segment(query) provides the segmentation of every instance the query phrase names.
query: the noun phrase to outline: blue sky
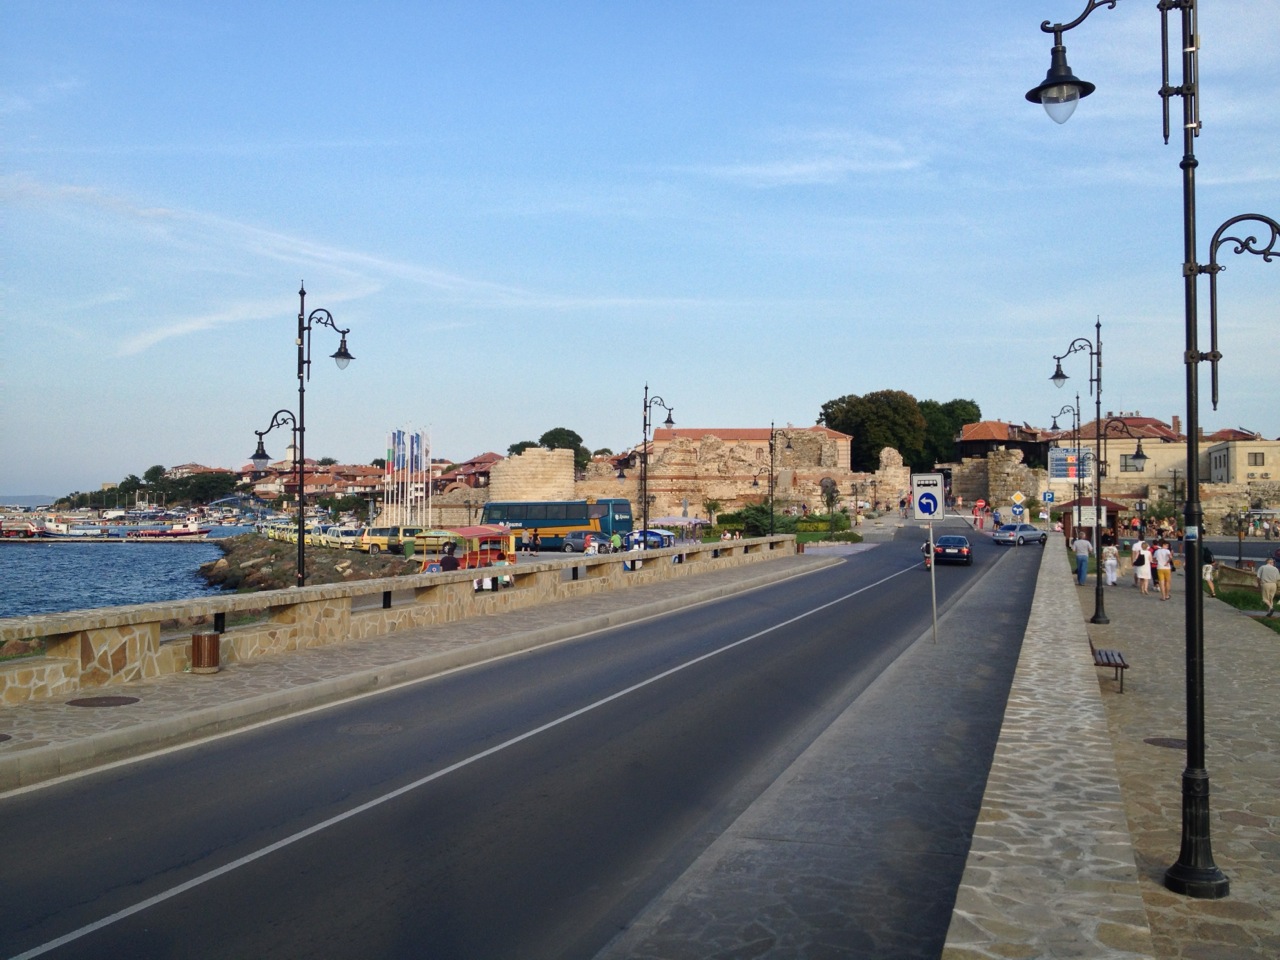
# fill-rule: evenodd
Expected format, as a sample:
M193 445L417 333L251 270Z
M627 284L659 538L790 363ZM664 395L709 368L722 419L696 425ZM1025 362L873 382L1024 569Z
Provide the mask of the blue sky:
M1045 425L1072 392L1052 388L1053 357L1103 319L1104 409L1184 418L1180 145L1161 142L1159 16L1152 2L1122 0L1066 35L1071 66L1099 88L1061 128L1022 98L1047 70L1051 42L1039 22L1074 20L1083 0L996 0L982 4L806 2L282 2L0 1L0 197L0 396L0 494L63 493L186 461L238 468L277 409L296 407L295 336L298 282L350 332L354 362L342 373L328 360L338 337L317 329L307 396L307 454L368 463L394 427L429 428L436 455L457 460L569 426L593 449L639 443L645 380L687 428L814 423L823 402L847 394L901 388L922 399L974 398L988 417ZM1280 43L1280 0L1204 0L1200 17L1203 134L1197 142L1201 260L1217 224L1246 211L1280 217L1280 118L1268 83ZM1233 256L1220 282L1222 401L1213 412L1204 370L1204 427L1244 426L1279 438L1280 264ZM1078 353L1064 367L1085 393L1089 360ZM280 457L288 440L277 432L267 449Z

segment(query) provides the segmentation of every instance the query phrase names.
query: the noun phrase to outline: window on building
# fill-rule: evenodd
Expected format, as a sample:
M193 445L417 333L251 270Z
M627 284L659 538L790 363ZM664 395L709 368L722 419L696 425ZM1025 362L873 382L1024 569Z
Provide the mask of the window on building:
M1265 466L1265 454L1262 452L1252 452L1248 454L1248 466Z

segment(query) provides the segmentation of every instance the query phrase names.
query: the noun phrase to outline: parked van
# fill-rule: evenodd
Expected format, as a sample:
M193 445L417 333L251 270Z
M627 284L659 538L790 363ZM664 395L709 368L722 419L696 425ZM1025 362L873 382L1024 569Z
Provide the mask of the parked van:
M397 554L404 553L403 548L406 541L412 542L421 529L417 527L393 526L389 527L374 527L365 529L356 548L371 555L376 555L382 552Z

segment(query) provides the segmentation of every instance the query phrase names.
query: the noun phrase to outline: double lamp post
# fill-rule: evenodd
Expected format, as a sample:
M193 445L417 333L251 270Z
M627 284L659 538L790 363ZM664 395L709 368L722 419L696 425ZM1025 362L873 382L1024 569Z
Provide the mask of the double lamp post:
M1200 132L1197 0L1158 0L1161 22L1162 85L1159 92L1163 105L1165 143L1170 137L1170 100L1176 96L1182 100L1183 155L1179 165L1182 175L1183 262L1181 266L1184 302L1187 452L1184 521L1187 568L1197 583L1202 564L1203 517L1200 496L1198 364L1207 361L1211 364L1213 402L1216 410L1218 395L1217 363L1221 358L1217 342L1216 278L1223 267L1216 261L1221 246L1231 244L1235 254L1252 253L1270 263L1279 252L1280 222L1253 212L1228 219L1213 233L1208 264L1197 261L1195 158L1194 141ZM1205 765L1203 593L1198 589L1187 589L1185 610L1187 758L1182 778L1182 837L1179 858L1164 874L1165 885L1173 891L1197 898L1218 899L1229 894L1229 880L1214 862L1210 841L1209 778ZM1074 76L1067 62L1063 34L1081 24L1098 6L1114 9L1118 0L1089 0L1082 14L1069 24L1042 22L1041 31L1054 35L1050 67L1043 82L1025 94L1027 100L1042 104L1053 121L1063 124L1074 111L1079 100L1093 93L1095 86ZM1210 350L1199 348L1197 280L1202 273L1210 277ZM1169 83L1169 13L1176 13L1180 20L1181 84ZM1235 229L1251 222L1268 232L1255 235Z
M1074 339L1064 354L1055 356L1056 369L1050 379L1058 389L1064 386L1068 378L1062 368L1061 360L1077 352L1087 352L1090 357L1090 391L1095 399L1095 436L1093 478L1093 508L1092 537L1094 554L1096 562L1095 593L1095 610L1090 622L1097 624L1106 624L1110 622L1106 615L1104 606L1103 573L1100 557L1100 520L1098 455L1101 450L1101 426L1102 352L1100 334L1100 316L1095 322L1095 340L1091 342L1085 338ZM1079 398L1077 394L1077 456L1079 453ZM1076 509L1076 519L1080 520L1081 515L1078 491ZM1077 462L1077 479L1081 464Z
M351 330L338 327L329 311L322 308L315 308L307 315L305 307L305 285L299 289L300 302L296 342L297 355L298 402L296 415L285 409L277 411L267 429L255 432L258 438L256 450L250 459L257 473L263 472L271 460L264 447L263 437L272 430L285 425L291 425L294 441L294 478L297 496L297 553L296 586L304 587L306 579L305 551L306 543L305 506L305 385L309 377L311 358L311 332L314 325L326 326L335 330L341 338L337 351L331 355L339 369L344 369L354 357L348 350L346 336Z

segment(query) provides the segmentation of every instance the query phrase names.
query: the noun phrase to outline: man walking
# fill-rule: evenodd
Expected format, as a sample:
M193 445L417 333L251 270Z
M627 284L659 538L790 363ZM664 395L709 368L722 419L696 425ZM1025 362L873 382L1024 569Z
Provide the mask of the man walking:
M1089 557L1093 551L1093 546L1090 540L1086 539L1082 534L1078 534L1072 545L1076 558L1076 569L1078 584L1082 586L1087 584L1088 564Z
M1277 586L1280 581L1280 570L1276 566L1273 558L1268 558L1265 564L1258 570L1257 575L1261 590L1261 597L1267 608L1267 617L1273 616Z

